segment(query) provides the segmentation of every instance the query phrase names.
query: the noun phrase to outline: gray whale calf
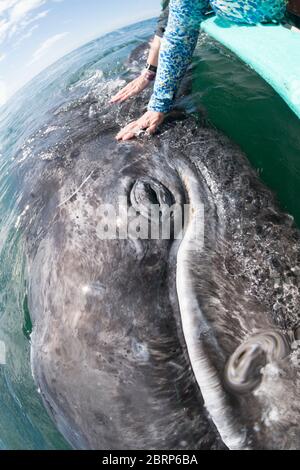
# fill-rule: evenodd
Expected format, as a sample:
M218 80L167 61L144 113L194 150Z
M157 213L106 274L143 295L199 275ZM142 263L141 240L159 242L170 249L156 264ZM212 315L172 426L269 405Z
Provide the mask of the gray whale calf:
M75 449L291 449L300 447L299 361L297 348L299 313L299 257L300 237L291 217L281 212L271 192L264 187L240 150L216 130L199 126L192 117L165 125L157 136L120 144L114 139L118 126L140 114L145 96L114 109L107 105L109 82L97 98L91 92L75 103L67 104L53 113L54 137L45 137L45 148L27 157L18 169L25 188L20 207L19 225L24 231L28 263L29 307L33 324L31 340L31 358L33 375L47 409L59 429ZM190 204L189 216L182 240L171 239L101 239L98 232L99 208L104 204L116 204L121 196L143 214L150 204ZM194 222L193 210L200 202L204 208L204 243L199 250L190 237Z

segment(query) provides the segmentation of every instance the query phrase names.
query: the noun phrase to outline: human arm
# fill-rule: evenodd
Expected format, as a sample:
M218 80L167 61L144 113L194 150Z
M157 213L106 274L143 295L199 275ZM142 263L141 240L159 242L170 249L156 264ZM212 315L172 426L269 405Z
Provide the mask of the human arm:
M153 94L150 101L147 112L138 120L128 125L119 132L117 136L117 140L128 140L136 136L140 129L144 129L149 133L154 133L172 107L180 82L183 77L190 62L197 42L200 27L200 23L207 8L208 0L170 0L170 8L168 25L162 41L160 52L158 70Z
M185 73L188 66L191 62L193 53L198 39L201 21L208 4L208 0L170 0L170 8L168 25L163 38L160 50L159 63L154 90L147 110L166 113L171 109L180 83Z
M157 68L161 41L167 26L169 13L169 0L163 0L162 5L162 11L157 23L156 32L154 38L151 43L147 63L148 64ZM150 85L155 78L155 73L150 74L145 68L138 77L129 83L121 90L111 99L111 103L119 103L124 101L133 96L137 95Z
M145 68L138 77L129 83L115 95L111 99L110 103L120 103L124 101L133 96L137 95L150 85L154 78L155 78L155 74L151 75ZM149 53L147 63L157 68L161 39L159 36L155 36L151 44Z

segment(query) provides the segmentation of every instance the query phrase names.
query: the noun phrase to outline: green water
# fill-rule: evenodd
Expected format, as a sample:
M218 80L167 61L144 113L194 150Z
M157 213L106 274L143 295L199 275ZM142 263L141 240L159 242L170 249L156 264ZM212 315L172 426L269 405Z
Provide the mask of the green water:
M300 225L300 121L273 89L265 82L251 69L224 48L213 41L202 38L197 49L194 82L194 89L198 104L203 109L211 123L235 141L244 151L250 161L258 171L262 179L275 193L281 204L282 208L294 216L296 222Z

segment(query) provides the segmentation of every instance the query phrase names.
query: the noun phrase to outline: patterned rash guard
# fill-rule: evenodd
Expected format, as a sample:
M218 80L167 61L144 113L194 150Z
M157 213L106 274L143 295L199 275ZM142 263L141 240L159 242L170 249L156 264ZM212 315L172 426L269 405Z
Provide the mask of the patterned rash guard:
M284 16L288 0L170 0L169 5L169 18L167 27L162 40L160 54L158 70L153 93L147 110L167 113L171 109L180 83L192 58L193 53L197 43L200 28L200 24L210 3L217 15L231 21L237 23L256 24L264 22L280 21Z

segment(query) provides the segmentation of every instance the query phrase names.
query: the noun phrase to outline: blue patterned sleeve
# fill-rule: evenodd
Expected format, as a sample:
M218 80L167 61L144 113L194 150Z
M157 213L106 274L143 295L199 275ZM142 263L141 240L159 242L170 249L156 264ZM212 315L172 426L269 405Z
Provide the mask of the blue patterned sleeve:
M172 107L174 99L180 83L192 58L193 53L196 46L200 28L200 24L208 5L208 0L170 0L170 8L168 24L161 46L158 70L154 88L154 91L148 106L148 110L162 112L168 112Z

